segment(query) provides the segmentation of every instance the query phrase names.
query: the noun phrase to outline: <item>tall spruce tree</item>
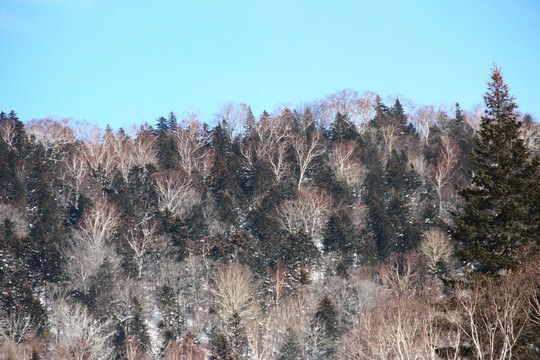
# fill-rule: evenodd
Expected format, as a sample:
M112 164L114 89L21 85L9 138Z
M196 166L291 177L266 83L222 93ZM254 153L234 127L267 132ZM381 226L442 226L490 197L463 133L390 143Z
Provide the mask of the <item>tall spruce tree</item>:
M470 177L473 186L461 189L459 193L465 200L461 213L454 218L453 236L461 246L459 253L462 259L470 263L479 271L486 273L494 273L502 269L509 269L520 263L521 258L532 251L537 251L538 246L540 215L537 206L540 192L539 157L531 158L530 154L519 134L521 124L515 111L517 106L504 81L500 69L495 66L484 98L487 109L481 123L474 150L470 155L472 166Z

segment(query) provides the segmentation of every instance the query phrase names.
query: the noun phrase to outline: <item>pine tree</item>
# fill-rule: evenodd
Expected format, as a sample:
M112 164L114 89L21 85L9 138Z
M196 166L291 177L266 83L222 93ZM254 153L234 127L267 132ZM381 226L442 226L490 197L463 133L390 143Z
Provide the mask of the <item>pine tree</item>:
M212 353L209 358L211 360L235 360L236 358L229 342L224 334L219 333L216 337L212 339L211 343L212 349Z
M459 254L463 260L471 263L481 272L494 273L501 269L513 268L527 252L536 251L538 246L540 215L537 207L540 191L539 158L530 159L530 154L519 135L520 123L515 112L517 106L504 81L500 69L495 67L491 76L492 81L488 83L488 90L484 97L487 110L482 120L474 151L469 155L473 166L470 176L472 187L461 189L459 193L465 201L460 214L455 216L455 225L453 231L453 236L461 246Z
M280 353L279 360L297 360L301 359L301 349L299 344L298 337L293 329L287 327L287 329L283 343L281 347Z
M354 225L349 214L343 210L337 210L331 215L329 219L323 242L326 252L336 251L341 255L342 265L348 265L352 264L356 247L356 233Z
M354 126L350 121L347 115L344 115L338 112L335 117L335 121L331 125L330 134L333 141L349 140L353 140L357 138L358 134Z
M177 151L175 142L173 136L172 131L175 129L171 129L171 125L175 126L176 121L176 117L170 117L169 120L165 119L164 117L160 117L157 121L157 129L154 133L157 139L158 151L158 155L160 167L164 169L175 169L177 164ZM174 115L173 113L170 114Z
M316 347L312 349L314 358L319 359L335 359L337 354L337 342L341 332L339 324L339 314L332 301L326 294L319 303L315 315L314 322L312 326L315 334L320 334L322 337Z
M398 125L399 123L400 130L402 134L414 134L415 132L414 126L408 122L407 116L398 98L396 100L393 107L389 111L389 115L394 118Z
M297 234L291 234L285 238L281 244L279 256L287 267L293 272L302 272L307 267L317 264L320 258L320 253L310 236L302 228Z

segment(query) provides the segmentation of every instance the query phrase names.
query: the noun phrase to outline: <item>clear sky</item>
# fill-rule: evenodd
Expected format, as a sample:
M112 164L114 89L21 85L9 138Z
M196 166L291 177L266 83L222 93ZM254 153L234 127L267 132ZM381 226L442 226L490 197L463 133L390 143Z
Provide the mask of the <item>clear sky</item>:
M244 1L162 0L0 0L0 111L17 111L21 120L49 117L60 119L68 117L115 128L147 122L155 125L155 119L172 111L181 114L191 108L203 114L203 120L210 122L223 104L230 102L244 102L251 105L256 118L265 109L271 111L279 104L312 101L345 88L375 91L383 97L399 94L420 104L461 103L466 110L481 102L494 61L500 66L521 111L540 117L540 0L519 0L347 1L248 0Z

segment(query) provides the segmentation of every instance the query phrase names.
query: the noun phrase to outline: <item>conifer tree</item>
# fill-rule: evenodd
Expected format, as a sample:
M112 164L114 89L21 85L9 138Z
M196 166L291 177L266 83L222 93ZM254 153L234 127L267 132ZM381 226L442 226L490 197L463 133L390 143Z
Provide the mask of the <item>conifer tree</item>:
M517 106L504 81L500 69L495 66L491 76L492 81L488 83L488 90L484 97L487 110L482 119L474 150L470 155L472 168L470 176L472 187L461 189L459 193L463 198L465 203L460 214L455 216L455 225L453 231L453 236L461 246L459 253L464 261L469 262L481 272L494 273L501 269L513 268L527 252L536 251L538 246L540 215L537 207L540 191L539 158L530 159L530 154L519 135L520 123L515 112Z
M353 261L356 248L356 233L354 225L349 214L343 209L336 211L330 216L325 234L323 244L324 242L325 251L329 252L334 251L338 252L341 256L342 264L346 265L350 265Z
M321 342L314 351L314 358L321 359L335 359L337 354L337 341L341 332L339 324L339 314L332 300L326 294L321 300L318 305L313 325L314 330L320 333L323 337Z
M279 360L297 360L301 359L301 349L299 344L298 337L293 329L288 328L286 332L284 340L280 352Z
M354 126L349 119L348 115L344 115L339 112L338 111L335 117L335 121L331 125L330 134L333 141L349 140L353 140L357 138L358 134Z

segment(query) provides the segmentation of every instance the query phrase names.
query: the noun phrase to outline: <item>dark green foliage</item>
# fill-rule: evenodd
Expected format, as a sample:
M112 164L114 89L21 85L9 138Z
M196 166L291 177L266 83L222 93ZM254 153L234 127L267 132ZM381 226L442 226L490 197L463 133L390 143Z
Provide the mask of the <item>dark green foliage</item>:
M41 280L50 281L59 281L62 277L62 269L63 257L60 250L65 242L65 234L62 230L62 215L56 201L52 187L52 182L54 168L52 163L44 158L43 148L39 145L33 153L31 158L32 166L27 186L28 206L34 210L29 214L33 225L31 229L30 236L35 245L33 247L34 251L29 262L31 269L38 274Z
M132 297L133 313L133 318L129 320L128 328L129 330L125 333L136 336L140 343L143 350L147 350L150 345L150 337L148 333L148 328L145 321L142 307L140 301L137 297Z
M248 199L258 198L268 191L275 181L275 177L269 166L263 160L258 157L254 156L252 167L246 168L242 174L241 179L241 184L243 192Z
M30 144L28 140L28 136L25 129L23 122L19 120L17 115L12 109L9 114L3 113L5 112L0 112L0 123L10 123L13 127L13 134L10 141L12 148L15 152L19 159L26 159L30 150Z
M270 209L274 209L285 199L291 197L295 189L295 185L293 181L284 181L273 185L269 190L267 194L263 195L259 205L248 214L246 229L251 232L255 238L259 240L260 247L264 257L267 260L272 260L278 255L280 243L282 239L282 233L278 222Z
M357 247L356 230L348 213L345 210L341 209L333 212L329 219L326 231L325 231L323 244L326 252L337 252L340 256L342 265L347 266L352 264Z
M227 326L232 349L236 355L240 358L247 352L247 339L241 317L237 312L234 312L228 320Z
M158 152L158 156L160 167L163 169L175 169L177 164L177 152L174 138L172 125L176 126L176 118L172 112L170 113L174 116L168 120L163 117L157 118L157 130L153 133L157 136Z
M212 339L211 343L212 349L212 353L209 358L209 360L236 360L237 358L234 353L229 342L224 334L219 333Z
M87 294L83 294L83 300L96 316L101 317L108 317L112 315L112 305L114 301L113 295L115 288L117 278L117 274L114 273L112 265L108 259L106 259L101 265L97 273L92 279L90 288Z
M455 178L454 182L464 187L468 182L468 172L471 166L471 162L467 154L473 150L474 146L474 131L470 125L466 122L465 117L460 108L459 104L456 104L455 118L451 120L449 128L451 137L455 139L456 143L459 148L457 163L457 168L455 172Z
M66 212L66 217L65 222L67 226L72 226L77 224L82 217L86 210L92 208L92 202L90 198L83 194L80 194L77 199L77 203L69 206Z
M407 117L401 104L398 98L396 100L393 107L389 109L388 114L399 126L400 134L415 134L415 130L413 124L409 123Z
M319 302L312 326L315 332L318 336L322 336L317 347L313 349L314 357L320 359L334 359L337 355L337 340L339 339L341 332L339 321L339 315L331 299L326 294Z
M491 273L516 266L526 254L537 250L540 236L540 213L537 206L540 192L539 158L530 159L530 154L519 135L520 124L514 111L517 107L509 93L508 87L504 82L499 68L495 67L491 76L492 82L488 83L488 91L484 97L487 109L486 115L482 119L481 128L476 139L475 149L470 156L472 164L471 179L473 186L468 188L462 188L459 193L465 201L460 214L454 217L455 224L452 234L461 246L459 254L464 261L471 262L479 271Z
M237 262L248 267L256 273L263 275L266 273L266 264L262 258L259 243L248 231L242 231L235 228L228 231L217 234L207 239L210 247L209 255L215 260L225 262Z
M349 140L353 140L357 139L358 135L354 125L350 121L346 114L342 114L338 112L335 117L334 121L331 125L330 132L330 136L333 141Z
M376 128L379 128L383 126L388 123L389 111L388 107L385 105L379 95L377 95L376 99L375 114L374 118L369 122L369 125Z
M279 257L288 268L293 272L302 272L302 270L317 264L320 259L320 253L310 236L306 234L302 228L297 234L291 234L284 239L280 247Z
M408 159L406 153L402 150L399 154L397 151L393 150L386 166L385 175L388 186L392 188L402 196L407 196L411 194L419 187L421 183L415 171L408 166Z
M170 239L170 242L173 246L179 262L185 257L186 253L186 244L190 237L190 232L188 227L185 221L177 215L172 213L166 208L165 212L159 214L159 219L161 223L160 229L163 234L167 235Z
M177 130L178 128L178 124L176 115L171 111L169 114L167 121L167 126L169 130L173 132Z
M409 212L409 196L419 185L415 172L406 167L407 156L403 153L399 154L393 151L386 168L386 173L379 164L374 165L368 174L364 183L365 191L365 202L368 207L368 229L371 233L379 261L383 261L394 252L402 252L416 247L420 239L420 226L414 222Z
M321 300L318 305L317 310L315 314L315 320L318 325L324 328L326 333L328 337L335 339L339 337L340 332L339 321L339 316L337 311L331 299L326 294Z
M302 358L302 354L298 338L294 330L288 327L280 351L279 360L299 360Z
M121 172L117 171L110 186L105 191L109 197L119 208L122 212L122 215L132 217L135 215L130 196L127 189L127 185L125 180Z
M152 212L158 202L157 197L152 180L152 175L158 170L152 165L146 165L144 168L139 166L132 167L128 173L127 186L127 191L129 195L130 203L131 216L140 221L148 212Z
M328 156L325 154L314 159L313 165L309 173L309 177L313 179L316 187L323 189L332 194L335 199L336 203L346 206L352 205L354 201L354 196L353 189L345 182L338 179L329 164Z
M166 341L179 339L184 330L184 325L185 321L183 308L178 302L177 295L172 287L168 285L164 285L158 289L158 298L162 308L163 319L160 324L160 327L164 333Z
M39 300L33 293L31 278L31 271L27 264L27 260L34 250L29 247L30 243L29 239L15 234L13 224L8 218L0 226L0 308L8 315L13 315L18 314L22 316L30 316L34 328L40 332L45 329L46 319L46 313Z
M17 175L16 169L20 161L16 152L14 149L10 149L7 143L0 137L0 168L3 170L0 173L0 197L7 201L19 203L25 200L25 192L24 185Z
M208 233L207 224L205 220L205 216L203 212L203 207L206 204L198 204L200 205L195 205L190 214L186 217L185 221L185 225L188 230L188 236L192 241L197 242L204 238Z
M229 171L223 157L216 151L210 177L210 187L215 202L218 209L218 215L221 221L230 224L235 224L238 219L237 203L235 195L239 193L238 192L233 174Z

